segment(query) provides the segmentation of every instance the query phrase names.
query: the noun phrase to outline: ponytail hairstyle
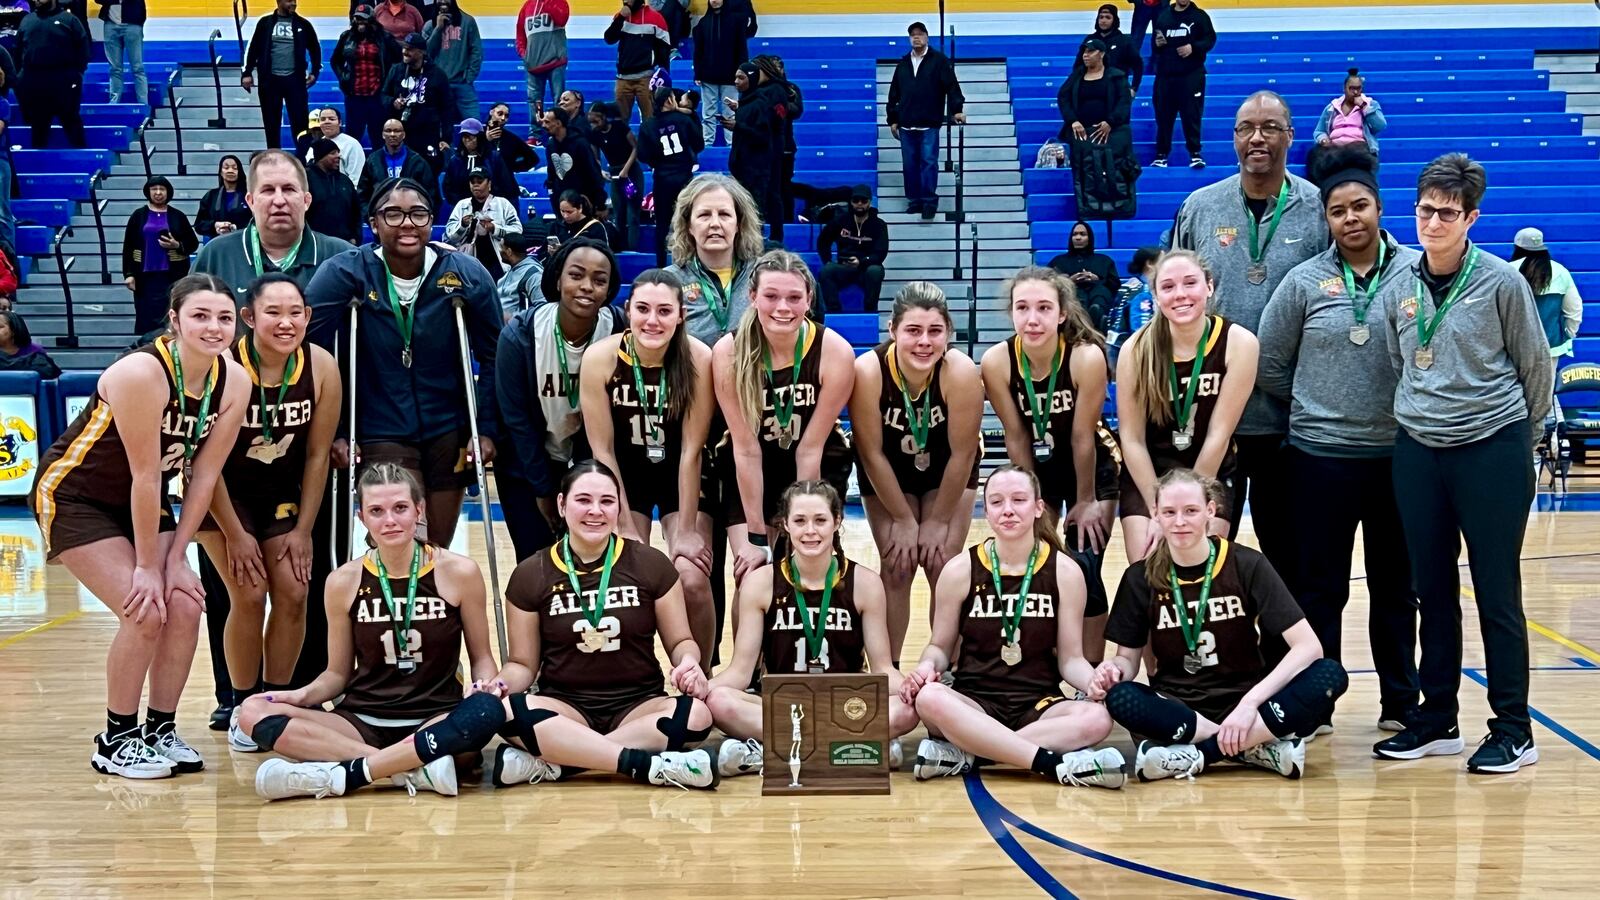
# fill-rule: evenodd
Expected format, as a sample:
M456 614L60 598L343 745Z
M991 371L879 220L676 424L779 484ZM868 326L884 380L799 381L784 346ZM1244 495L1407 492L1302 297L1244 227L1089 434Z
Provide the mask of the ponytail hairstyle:
M1365 77L1361 75L1358 67L1350 67L1344 80L1344 84L1348 85L1349 80L1354 79L1361 83L1364 91Z
M591 219L595 217L595 211L592 203L587 196L574 189L567 189L559 195L557 202L566 204L579 210L580 214L586 219Z
M620 493L621 488L620 481L615 473L603 463L594 459L588 459L574 464L560 482L558 494L564 496L571 491L572 487L579 478L587 474L599 474L609 479Z
M666 351L663 364L663 378L669 394L667 414L669 419L681 420L686 417L693 399L695 381L697 376L696 366L690 349L686 323L680 320L677 324ZM646 285L658 285L670 288L682 314L683 310L682 282L677 275L665 269L651 268L641 273L632 283L630 298L636 296L639 288Z
M1065 552L1064 545L1057 531L1055 514L1046 503L1045 513L1034 520L1033 532L1035 540L1047 544L1058 552ZM1043 500L1042 486L1035 472L1010 463L1001 465L991 472L985 481L984 487L986 492L987 487L996 477L1007 474L1016 474L1026 477L1036 500Z
M733 358L734 368L733 379L739 406L752 430L759 431L765 406L764 359L769 349L753 303L744 313L734 332ZM783 249L775 249L760 256L751 267L750 293L752 298L759 292L761 279L766 273L790 273L802 279L809 302L815 303L816 282L808 266L800 256ZM811 327L822 328L812 321Z
M1180 484L1192 484L1200 487L1205 501L1220 505L1222 498L1222 489L1219 482L1192 469L1180 467L1170 470L1156 482L1155 504L1159 506L1161 494L1169 487ZM1145 561L1145 574L1147 582L1154 589L1166 589L1174 572L1174 564L1169 546L1165 540L1157 542Z
M1142 411L1146 420L1157 426L1163 426L1175 421L1170 381L1170 367L1173 363L1173 343L1171 327L1158 302L1156 315L1133 336L1125 352L1131 352L1134 360L1134 380L1128 387L1133 390L1137 407ZM1211 269L1199 255L1189 250L1180 249L1165 252L1156 260L1151 280L1152 294L1156 293L1161 271L1172 261L1187 259L1199 268L1209 284L1214 284L1214 276ZM1204 353L1204 347L1197 349L1197 353Z
M894 299L889 327L891 331L899 324L905 313L913 309L932 310L939 313L953 339L954 328L945 293L934 283L927 281L914 281L906 284L898 291Z
M822 498L827 504L836 524L833 540L833 552L842 562L846 556L842 545L843 501L837 489L828 482L819 480L802 480L794 483L784 490L778 502L776 518L772 524L776 527L777 535L773 550L774 562L780 562L792 553L792 543L787 531L786 522L795 499L802 496L814 496Z
M1065 340L1068 351L1081 344L1090 343L1105 351L1105 339L1096 328L1078 298L1075 284L1065 275L1049 267L1030 265L1021 269L1003 284L1001 289L1008 313L1014 296L1015 288L1024 282L1037 281L1045 283L1054 289L1059 305L1065 313L1065 317L1058 327L1059 332Z

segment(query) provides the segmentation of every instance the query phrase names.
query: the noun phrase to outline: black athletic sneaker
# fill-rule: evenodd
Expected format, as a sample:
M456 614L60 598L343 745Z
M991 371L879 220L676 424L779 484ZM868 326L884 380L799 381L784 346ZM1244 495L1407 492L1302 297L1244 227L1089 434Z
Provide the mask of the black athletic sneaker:
M1417 759L1432 755L1456 755L1462 752L1464 744L1457 726L1452 726L1447 729L1410 728L1374 745L1373 751L1375 758L1404 760Z
M922 212L923 207L921 202L912 202L907 204L906 213L915 215Z
M1515 772L1523 766L1532 765L1538 762L1538 751L1530 737L1518 737L1501 730L1491 730L1480 743L1478 748L1468 761L1467 768L1469 773L1494 774Z
M211 731L227 731L230 725L233 708L219 704L211 713L208 726Z

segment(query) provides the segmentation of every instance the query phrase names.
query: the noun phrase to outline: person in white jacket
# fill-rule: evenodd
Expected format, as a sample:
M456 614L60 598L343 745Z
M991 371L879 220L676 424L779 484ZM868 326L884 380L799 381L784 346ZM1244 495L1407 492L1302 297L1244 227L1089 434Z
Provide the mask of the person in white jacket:
M340 169L351 181L352 185L359 186L361 175L367 159L367 152L358 139L342 131L342 124L339 109L332 107L326 107L317 112L320 135L334 141L339 148L341 156ZM311 148L307 147L305 158L308 164L315 162Z
M492 193L492 181L484 168L474 168L468 173L469 195L456 204L447 220L445 234L446 240L479 260L497 282L503 275L502 250L504 235L522 232L522 224L513 203Z

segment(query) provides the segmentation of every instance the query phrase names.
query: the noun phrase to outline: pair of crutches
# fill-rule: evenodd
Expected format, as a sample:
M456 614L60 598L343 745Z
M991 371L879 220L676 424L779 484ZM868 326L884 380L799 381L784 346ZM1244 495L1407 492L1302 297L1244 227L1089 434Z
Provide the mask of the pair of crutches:
M484 533L500 658L504 662L508 654L503 602L498 576L497 557L478 420L478 412L470 348L464 317L465 297L458 293L452 297L469 419L472 458ZM354 555L354 539L356 520L357 451L356 430L358 329L361 295L356 295L350 301L347 354L347 403L349 427L349 448L343 498L341 507L337 469L334 473L336 505L347 518L350 555ZM336 534L330 545L333 569L341 565Z

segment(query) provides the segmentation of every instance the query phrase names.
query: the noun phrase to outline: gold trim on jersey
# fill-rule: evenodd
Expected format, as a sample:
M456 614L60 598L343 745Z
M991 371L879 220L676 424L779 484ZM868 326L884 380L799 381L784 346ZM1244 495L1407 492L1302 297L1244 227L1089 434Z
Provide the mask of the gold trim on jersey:
M1069 367L1070 360L1068 358L1066 343L1064 335L1058 335L1058 341L1057 352L1062 356L1062 368L1065 369ZM1026 353L1021 334L1015 334L1011 340L1014 347L1014 354L1017 360L1021 360ZM1058 387L1071 387L1070 377L1068 383L1063 386L1058 380ZM1021 376L1020 368L1014 373ZM1048 377L1048 370L1044 375Z
M633 357L628 351L632 337L631 329L625 329L622 333L622 337L618 345L617 356L620 361L628 365L633 365ZM639 365L643 368L665 368L661 364L653 365L641 361Z
M1219 315L1214 315L1210 317L1212 319L1211 334L1201 355L1208 357L1222 336L1224 330L1223 325L1223 317Z
M897 345L896 341L891 340L885 354L886 364L892 380L896 387L912 401L916 402L921 399L921 395L912 396L909 388L899 370L895 351ZM937 370L940 359L935 364L935 371L930 377L929 382L925 385L923 391L924 395L933 385L933 378L938 374Z
M113 412L109 404L102 400L97 405L77 437L72 441L63 455L45 469L39 481L36 493L39 514L46 553L48 554L52 523L56 510L53 494L68 474L82 463L94 445L106 432L114 421Z
M436 557L435 549L432 545L424 543L425 560L418 572L419 579L433 571L435 567ZM375 548L362 555L362 562L364 570L376 577L381 577L377 570L373 555L378 552ZM407 580L409 576L409 565L398 577L394 573L390 573L390 580Z
M254 385L265 387L278 387L280 384L268 385L262 385L258 371L252 362L248 344L250 336L240 337L234 348L236 359L247 373ZM294 368L293 373L288 382L291 387L297 385L306 371L304 346L296 349L294 356Z
M1213 576L1213 580L1220 571L1227 559L1230 543L1226 538L1217 537L1218 549ZM1179 579L1178 584L1185 585L1202 584L1204 578L1203 574L1192 579ZM1165 592L1171 594L1170 587Z
M1034 574L1036 574L1045 567L1053 549L1047 542L1040 542L1040 553L1035 565ZM977 545L977 554L979 562L986 570L994 571L994 565L988 555L988 542L986 541Z
M165 366L172 381L176 384L177 378L172 356L169 347L175 338L164 336L157 339L153 345ZM216 384L222 363L220 357L213 358L213 364L210 370L208 378L212 384ZM179 385L180 393L198 400L203 398L187 392L185 386Z
M795 578L790 568L789 562L787 558L779 562L779 570L785 580L796 590L808 590L795 583ZM837 557L841 563L836 573L833 585L835 587L842 583L852 562L840 553Z
M556 568L563 573L569 572L561 555L562 542L558 541L548 549L552 560ZM619 537L615 541L610 564L614 566L622 554L627 540ZM580 569L577 574L581 576L594 573L600 571L604 562L596 564L596 568L585 571Z

